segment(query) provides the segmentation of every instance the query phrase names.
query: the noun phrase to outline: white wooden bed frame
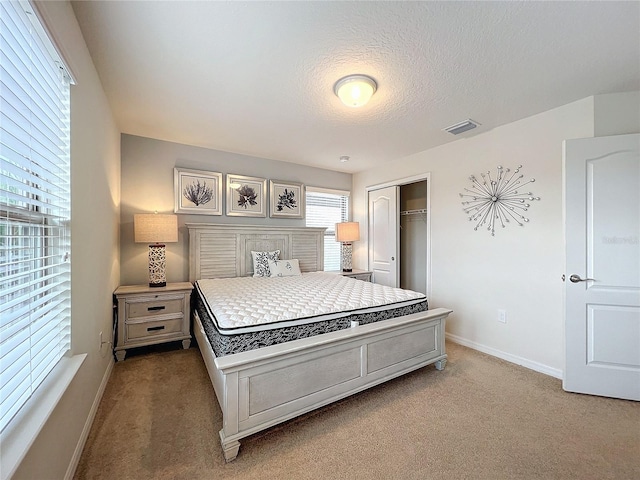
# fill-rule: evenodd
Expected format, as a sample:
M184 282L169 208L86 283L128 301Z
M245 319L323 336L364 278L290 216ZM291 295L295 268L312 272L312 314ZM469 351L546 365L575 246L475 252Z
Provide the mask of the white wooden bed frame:
M335 401L432 363L441 371L445 366L447 356L445 352L445 319L453 310L437 308L431 310L276 345L216 358L196 312L194 312L194 333L223 414L223 427L219 434L225 459L228 463L237 457L240 439ZM244 276L252 274L251 251L281 250L280 259L299 258L302 272L323 270L324 228L247 226L241 225L187 224L189 230L190 258L190 281L206 278Z

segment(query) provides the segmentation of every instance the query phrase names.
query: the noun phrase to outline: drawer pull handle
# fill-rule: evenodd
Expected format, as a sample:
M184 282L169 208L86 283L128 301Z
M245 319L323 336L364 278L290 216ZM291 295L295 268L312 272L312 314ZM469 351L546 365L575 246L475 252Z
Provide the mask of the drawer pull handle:
M160 325L162 326L148 327L147 330L148 332L153 331L163 330L165 327L164 325Z
M166 308L165 306L154 306L152 307L148 307L147 311L157 311L162 310Z

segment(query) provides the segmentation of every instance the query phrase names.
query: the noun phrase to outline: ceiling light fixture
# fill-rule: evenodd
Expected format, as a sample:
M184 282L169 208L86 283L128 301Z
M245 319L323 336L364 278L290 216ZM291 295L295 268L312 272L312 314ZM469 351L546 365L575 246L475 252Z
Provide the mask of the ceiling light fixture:
M350 157L345 155L341 156L340 157L340 162L344 163L349 161L350 159Z
M334 92L340 99L344 105L351 107L360 107L366 104L377 90L377 84L370 76L359 75L350 75L338 80L334 86Z

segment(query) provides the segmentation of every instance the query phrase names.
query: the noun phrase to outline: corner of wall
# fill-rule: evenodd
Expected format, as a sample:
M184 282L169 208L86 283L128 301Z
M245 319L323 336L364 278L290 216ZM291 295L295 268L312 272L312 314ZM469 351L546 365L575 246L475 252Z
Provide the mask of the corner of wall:
M634 91L628 92L597 95L593 97L594 101L594 137L640 133L640 91Z

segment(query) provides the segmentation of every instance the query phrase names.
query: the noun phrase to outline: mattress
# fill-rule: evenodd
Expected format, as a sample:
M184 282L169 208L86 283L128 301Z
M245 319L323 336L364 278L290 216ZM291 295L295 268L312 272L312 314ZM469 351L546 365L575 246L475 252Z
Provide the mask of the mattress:
M196 282L193 306L199 317L216 356L223 356L351 327L351 321L365 324L427 310L427 299L422 293L375 284L325 272L313 272L291 277L243 277L220 279L204 279Z

